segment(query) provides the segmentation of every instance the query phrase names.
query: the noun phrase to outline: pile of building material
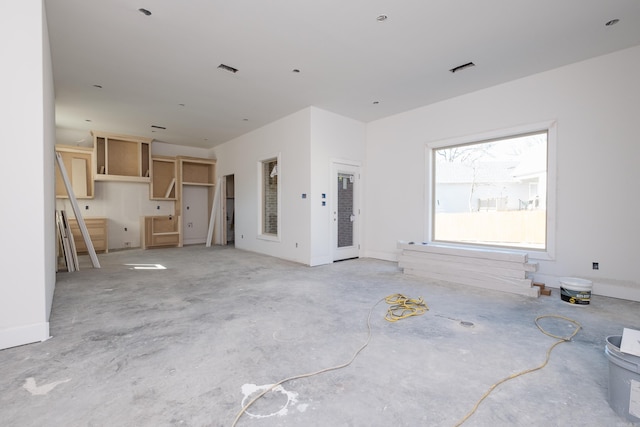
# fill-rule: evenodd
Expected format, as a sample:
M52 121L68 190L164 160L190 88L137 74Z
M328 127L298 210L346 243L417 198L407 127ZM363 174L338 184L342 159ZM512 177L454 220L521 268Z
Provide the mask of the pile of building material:
M535 297L540 296L540 288L534 285L530 274L537 270L537 263L529 263L527 254L519 252L483 249L448 247L439 245L398 241L398 248L402 250L398 258L399 266L405 274L413 275L438 280Z
M57 231L60 255L64 260L67 271L72 272L79 270L79 265L75 243L69 224L65 210L56 211L56 217Z

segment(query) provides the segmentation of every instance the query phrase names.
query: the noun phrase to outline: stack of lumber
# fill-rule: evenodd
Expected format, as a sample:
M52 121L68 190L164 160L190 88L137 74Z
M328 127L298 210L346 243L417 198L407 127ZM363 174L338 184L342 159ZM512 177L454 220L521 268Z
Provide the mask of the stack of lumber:
M402 251L398 258L399 266L405 274L445 281L528 296L537 298L540 294L540 288L533 285L533 280L528 276L537 270L537 264L528 262L526 253L483 249L446 247L432 244L414 243L399 241L398 248Z
M67 216L65 210L56 211L56 221L58 229L58 233L59 243L65 263L68 272L73 272L79 269L79 265L75 243L73 237Z

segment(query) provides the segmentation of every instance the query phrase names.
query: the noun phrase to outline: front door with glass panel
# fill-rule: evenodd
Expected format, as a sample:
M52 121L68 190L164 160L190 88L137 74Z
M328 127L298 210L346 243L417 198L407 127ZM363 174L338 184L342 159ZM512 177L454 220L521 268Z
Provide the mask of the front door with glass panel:
M359 257L359 241L358 236L360 212L358 202L359 178L360 174L358 166L334 163L333 167L332 177L333 183L332 212L331 210L333 228L332 233L333 261Z

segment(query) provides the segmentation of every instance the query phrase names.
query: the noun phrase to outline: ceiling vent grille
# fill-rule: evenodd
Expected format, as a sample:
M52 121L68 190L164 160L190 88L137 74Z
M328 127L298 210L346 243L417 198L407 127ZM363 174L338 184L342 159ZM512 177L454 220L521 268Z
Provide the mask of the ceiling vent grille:
M473 67L476 65L472 62L468 62L468 63L460 65L449 70L451 73L455 73L462 70L472 67Z
M235 68L224 64L220 64L217 68L229 72L234 73L234 74L238 72L238 69Z

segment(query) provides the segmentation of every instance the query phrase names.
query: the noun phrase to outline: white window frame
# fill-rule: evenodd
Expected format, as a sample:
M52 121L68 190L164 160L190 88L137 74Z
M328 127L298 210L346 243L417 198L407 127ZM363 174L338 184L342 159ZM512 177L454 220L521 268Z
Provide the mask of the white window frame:
M425 241L433 245L457 247L482 248L489 250L505 250L505 247L497 246L481 246L458 243L433 242L433 229L435 217L435 207L433 200L435 193L435 183L434 150L458 145L478 143L488 140L506 138L519 135L543 131L547 131L547 185L546 228L546 250L522 249L508 249L512 251L526 253L530 259L549 260L555 259L556 213L556 184L557 180L556 167L557 121L551 120L471 135L426 143L425 148L426 181L425 186L425 228L426 232Z
M282 170L281 153L277 153L258 160L257 165L258 210L258 223L257 238L262 240L280 242L281 240L281 214L282 180ZM273 160L277 160L277 172L278 176L277 185L277 234L268 234L264 233L264 194L263 171L263 164Z

